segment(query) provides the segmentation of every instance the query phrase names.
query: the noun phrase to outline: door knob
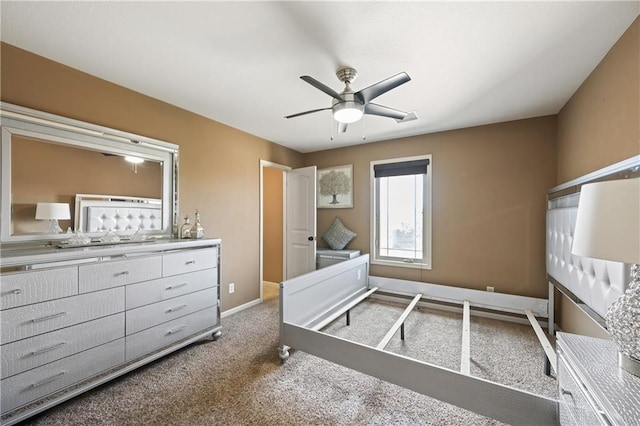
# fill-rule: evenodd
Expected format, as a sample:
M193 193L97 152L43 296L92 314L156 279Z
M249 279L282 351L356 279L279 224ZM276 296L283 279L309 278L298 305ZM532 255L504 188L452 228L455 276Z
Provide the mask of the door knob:
M308 241L314 241L315 239L315 237L313 236L309 236L308 239Z

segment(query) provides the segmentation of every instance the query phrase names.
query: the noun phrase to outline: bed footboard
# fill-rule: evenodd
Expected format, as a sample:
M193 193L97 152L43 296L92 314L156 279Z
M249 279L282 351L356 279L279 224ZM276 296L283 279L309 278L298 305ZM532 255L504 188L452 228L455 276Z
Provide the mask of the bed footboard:
M357 258L309 273L280 283L280 356L284 361L288 356L289 344L284 326L284 322L308 328L318 328L349 308L349 305L353 305L365 298L368 292L369 262L369 255L364 255Z

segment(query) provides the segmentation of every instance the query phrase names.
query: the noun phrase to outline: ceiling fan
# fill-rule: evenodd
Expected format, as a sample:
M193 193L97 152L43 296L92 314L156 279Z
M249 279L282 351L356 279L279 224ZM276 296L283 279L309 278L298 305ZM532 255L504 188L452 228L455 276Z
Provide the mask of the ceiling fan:
M400 121L406 119L409 113L370 102L375 98L411 80L407 73L402 72L356 92L351 89L350 85L356 78L357 72L354 68L342 67L336 72L337 78L345 84L345 89L339 93L310 76L301 76L300 78L333 98L331 107L316 109L286 116L287 119L326 110L332 110L333 116L338 123L338 132L342 133L346 131L348 124L358 121L364 114L375 115L392 118Z

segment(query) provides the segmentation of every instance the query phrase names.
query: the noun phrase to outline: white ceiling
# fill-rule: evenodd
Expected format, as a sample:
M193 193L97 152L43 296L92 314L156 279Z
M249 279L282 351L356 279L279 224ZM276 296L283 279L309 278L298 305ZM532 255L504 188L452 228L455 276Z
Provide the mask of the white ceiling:
M557 113L639 14L640 2L601 1L501 2L120 2L16 2L3 0L0 4L2 41L274 142L304 152ZM298 78L308 74L339 92L344 88L334 73L341 66L353 66L359 74L352 86L355 91L405 70L413 80L375 99L376 103L406 111L416 111L419 120L403 123L387 118L367 115L364 128L361 122L351 125L347 133L330 138L335 132L329 110L288 120L283 116L331 105L331 98Z

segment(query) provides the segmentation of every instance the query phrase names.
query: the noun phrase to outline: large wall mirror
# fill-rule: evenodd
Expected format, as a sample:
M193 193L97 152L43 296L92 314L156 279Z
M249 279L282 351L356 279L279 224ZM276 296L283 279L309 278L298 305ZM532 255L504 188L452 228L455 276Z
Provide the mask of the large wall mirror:
M110 230L125 238L136 232L151 236L168 237L173 235L177 212L177 179L178 145L70 119L6 103L1 103L2 148L0 153L1 173L1 197L0 234L2 243L13 242L66 239L66 230L80 230L94 239ZM53 208L69 212L57 220L63 233L59 234L51 233L43 216Z

